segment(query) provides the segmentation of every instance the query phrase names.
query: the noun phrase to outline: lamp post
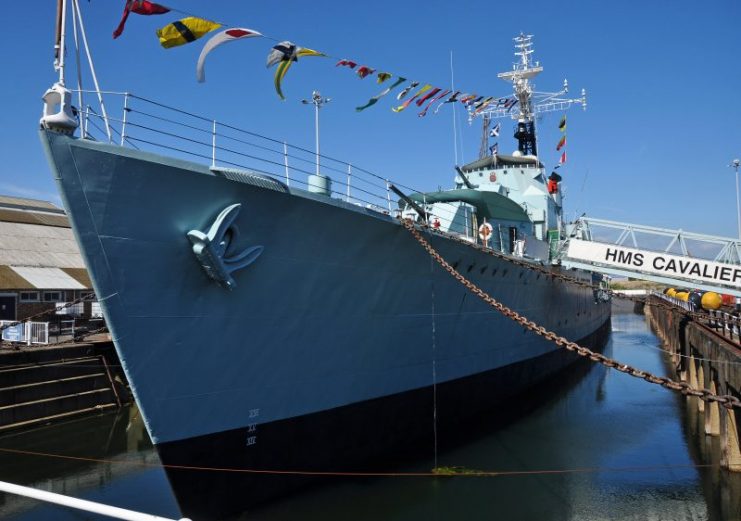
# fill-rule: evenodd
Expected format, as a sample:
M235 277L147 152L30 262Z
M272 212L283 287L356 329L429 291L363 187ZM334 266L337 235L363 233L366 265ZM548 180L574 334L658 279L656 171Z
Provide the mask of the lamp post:
M739 199L739 167L741 164L741 160L735 158L729 166L735 168L736 186L737 212L738 228L739 238L741 241L741 205Z
M321 96L320 92L316 90L312 92L312 98L309 100L303 99L302 104L312 104L315 108L315 139L316 161L316 176L320 176L320 157L319 124L319 109L324 105L330 102L332 98L326 98Z

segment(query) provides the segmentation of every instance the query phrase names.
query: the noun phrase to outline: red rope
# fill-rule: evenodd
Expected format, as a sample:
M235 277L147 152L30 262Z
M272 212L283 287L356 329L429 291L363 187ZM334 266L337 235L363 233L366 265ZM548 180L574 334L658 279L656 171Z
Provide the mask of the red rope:
M718 466L711 464L691 464L621 467L589 467L569 469L520 470L500 471L456 470L437 472L381 472L359 471L358 472L290 470L260 469L229 468L147 463L139 461L110 460L4 448L0 448L0 452L97 463L137 465L147 467L180 470L187 470L277 475L353 477L487 477L584 473L607 472L639 472L661 470L672 470L684 468L713 468Z

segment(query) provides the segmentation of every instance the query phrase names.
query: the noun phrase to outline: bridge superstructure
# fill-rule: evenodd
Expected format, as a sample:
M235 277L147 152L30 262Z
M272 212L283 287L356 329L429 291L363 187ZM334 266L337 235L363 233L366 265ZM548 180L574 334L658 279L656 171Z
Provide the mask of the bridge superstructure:
M741 297L741 242L737 239L641 225L625 223L582 216L570 226L568 236L559 246L557 258L564 267L596 270L609 275L635 278L672 286L714 291Z

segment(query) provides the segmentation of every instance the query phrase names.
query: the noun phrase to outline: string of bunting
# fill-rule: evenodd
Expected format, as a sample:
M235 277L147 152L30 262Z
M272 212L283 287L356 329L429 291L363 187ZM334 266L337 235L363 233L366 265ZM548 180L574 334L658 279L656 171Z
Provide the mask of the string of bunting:
M563 151L559 159L558 164L555 169L561 168L560 167L565 164L567 159L565 147L566 143L566 115L564 114L561 119L559 123L558 127L562 135L557 145L556 150L557 152L563 150Z
M226 28L212 36L203 47L196 66L196 77L199 82L205 82L205 60L208 54L223 44L239 40L261 37L276 42L267 58L267 68L277 65L274 76L274 87L279 97L284 100L282 82L292 64L306 57L334 58L322 52L299 46L288 40L277 40L252 29L241 27L233 27L227 24L192 15L174 8L145 0L126 0L121 21L113 33L114 40L122 35L130 13L148 16L177 12L188 16L164 26L156 31L161 45L167 49L190 43L220 28ZM338 59L335 66L349 69L361 79L374 75L378 86L390 81L389 85L362 105L356 107L356 111L360 112L372 106L405 83L410 82L395 97L402 103L391 108L396 113L403 111L413 104L420 108L419 117L425 117L432 106L437 104L434 113L438 112L443 105L460 102L475 116L489 107L511 111L518 101L515 97L484 96L473 92L455 91L436 87L431 84L408 80L407 77L376 69L349 59ZM419 86L411 97L406 97Z

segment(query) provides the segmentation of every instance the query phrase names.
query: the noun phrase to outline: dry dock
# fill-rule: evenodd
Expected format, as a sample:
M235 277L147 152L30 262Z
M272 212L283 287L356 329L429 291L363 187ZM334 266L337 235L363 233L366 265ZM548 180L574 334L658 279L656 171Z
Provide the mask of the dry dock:
M713 324L709 321L700 321L691 317L684 310L666 303L655 296L650 296L645 307L645 313L652 328L665 345L672 371L677 378L688 383L694 389L706 389L716 395L730 395L741 399L741 346L738 341L738 330L732 336L734 324ZM706 402L694 397L687 397L687 406L692 414L699 413L702 428L697 431L700 436L718 436L720 441L720 463L723 468L741 473L741 409L727 408L713 401Z
M11 430L32 427L87 414L117 409L131 400L112 342L108 340L43 347L1 348L0 353L0 433Z

